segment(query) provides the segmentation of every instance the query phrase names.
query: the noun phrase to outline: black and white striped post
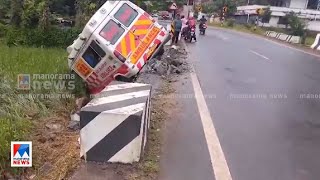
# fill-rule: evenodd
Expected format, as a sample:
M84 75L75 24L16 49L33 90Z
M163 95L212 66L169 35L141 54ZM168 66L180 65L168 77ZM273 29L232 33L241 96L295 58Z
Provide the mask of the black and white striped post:
M105 162L130 163L139 161L143 153L146 144L151 112L150 108L151 90L151 86L147 84L135 83L123 83L117 82L110 85L99 94L93 98L94 99L81 109L80 116L80 156L85 158L86 161Z

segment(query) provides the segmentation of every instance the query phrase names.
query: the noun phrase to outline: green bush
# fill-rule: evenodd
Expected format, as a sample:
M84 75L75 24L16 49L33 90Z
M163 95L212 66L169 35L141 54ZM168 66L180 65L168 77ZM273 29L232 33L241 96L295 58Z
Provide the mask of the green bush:
M0 22L0 38L5 36L6 34L7 28L8 27Z
M226 21L226 25L229 27L233 27L235 23L235 19L229 19Z
M65 48L71 44L72 44L74 40L81 32L80 30L71 28L69 29L64 29L52 28L51 30L47 31L43 31L39 29L12 29L11 27L11 29L7 31L6 37L7 43L9 46L15 44L30 46L37 47L58 47Z
M253 25L249 23L247 23L243 25L248 29L252 29Z

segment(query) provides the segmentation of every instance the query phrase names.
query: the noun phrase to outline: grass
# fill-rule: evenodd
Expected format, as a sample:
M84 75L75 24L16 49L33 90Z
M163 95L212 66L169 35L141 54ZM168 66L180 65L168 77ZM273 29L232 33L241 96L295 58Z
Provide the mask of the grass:
M69 73L67 65L67 52L63 49L49 49L39 48L17 47L8 47L0 41L0 55L1 59L0 64L0 142L0 179L4 179L4 175L19 176L23 174L37 174L43 162L50 161L51 155L57 159L52 158L53 169L56 167L62 169L63 173L51 174L49 179L63 178L67 173L66 168L71 166L72 161L69 159L74 159L74 148L68 146L71 139L75 140L75 134L64 133L65 136L56 142L61 144L61 148L57 148L57 152L53 152L47 144L36 141L37 136L41 136L48 131L44 127L49 117L54 116L60 119L54 121L62 124L66 126L68 119L67 115L74 106L74 97L66 99L62 98L49 99L20 96L22 94L31 93L44 93L48 94L55 93L63 94L68 93L74 93L74 90L62 89L32 89L28 91L22 90L17 90L17 78L18 74L33 74L65 74ZM28 169L16 168L10 168L10 145L11 141L33 141L33 169ZM79 93L85 92L77 87L76 83L76 89ZM45 154L41 154L41 151L45 151ZM66 151L60 150L64 148Z
M235 24L232 26L228 26L226 21L221 27L221 24L217 22L213 22L215 23L209 23L209 25L219 27L236 30L239 31L247 33L251 33L264 36L266 31L271 30L269 31L274 31L282 33L286 33L286 31L285 29L275 28L271 28L257 27L255 30L253 25L247 25L249 26L239 24ZM308 35L306 38L306 40L304 46L310 47L313 44L315 37L314 35Z

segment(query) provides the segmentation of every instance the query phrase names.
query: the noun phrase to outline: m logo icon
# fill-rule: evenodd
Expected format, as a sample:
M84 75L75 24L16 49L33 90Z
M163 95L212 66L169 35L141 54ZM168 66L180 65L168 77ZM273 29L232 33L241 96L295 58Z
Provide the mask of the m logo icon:
M11 144L11 167L32 167L32 143L31 141L21 142L16 141L12 141Z

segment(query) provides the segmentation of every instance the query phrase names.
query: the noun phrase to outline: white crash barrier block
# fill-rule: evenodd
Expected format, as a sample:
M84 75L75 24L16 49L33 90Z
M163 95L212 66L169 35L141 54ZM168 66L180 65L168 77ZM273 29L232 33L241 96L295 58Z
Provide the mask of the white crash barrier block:
M270 33L269 36L274 38L275 37L276 37L278 33L273 31L273 32Z
M271 36L269 35L277 32L272 31L266 31L265 34L267 36Z
M131 163L139 161L143 154L146 145L148 130L150 126L151 85L138 83L131 83L113 82L100 93L96 95L88 104L81 109L80 114L80 156L85 158L87 161L119 163Z
M316 50L320 50L320 34L317 34L317 35L314 42L311 46L311 48Z
M279 39L279 37L284 33L277 33L275 37L275 38Z
M285 34L280 34L279 38L278 39L285 41L286 41L289 35Z
M287 39L287 43L288 42L295 44L299 44L301 41L301 40L300 36L291 36L291 37Z

